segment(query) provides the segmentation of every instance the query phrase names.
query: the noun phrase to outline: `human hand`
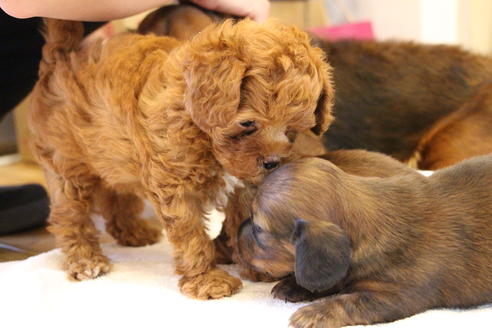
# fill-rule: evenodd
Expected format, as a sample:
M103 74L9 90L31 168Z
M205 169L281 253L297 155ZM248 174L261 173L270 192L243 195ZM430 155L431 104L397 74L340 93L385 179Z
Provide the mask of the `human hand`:
M251 0L247 1L243 0L189 0L199 6L204 8L238 16L248 17L256 21L261 22L267 19L269 12L270 8L270 4L268 0Z

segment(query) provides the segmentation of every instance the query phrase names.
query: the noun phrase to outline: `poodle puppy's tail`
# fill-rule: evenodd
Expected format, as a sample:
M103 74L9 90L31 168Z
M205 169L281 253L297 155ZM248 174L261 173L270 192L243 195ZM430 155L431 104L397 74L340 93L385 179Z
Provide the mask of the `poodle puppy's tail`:
M69 21L45 18L44 20L45 26L43 34L46 42L43 48L43 56L40 64L39 71L40 76L43 76L46 71L50 71L52 69L56 62L61 61L66 62L70 52L78 48L84 36L84 28L82 22Z

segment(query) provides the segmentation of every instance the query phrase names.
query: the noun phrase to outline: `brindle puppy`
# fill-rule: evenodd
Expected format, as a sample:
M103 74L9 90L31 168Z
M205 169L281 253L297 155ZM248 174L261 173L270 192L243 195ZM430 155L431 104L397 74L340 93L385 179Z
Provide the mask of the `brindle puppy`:
M388 156L379 153L360 150L340 150L327 153L319 157L330 161L345 172L351 174L368 177L389 177L399 175L412 175L421 176L418 172ZM217 257L217 261L222 264L237 263L241 264L237 255L237 238L238 226L250 216L251 210L251 205L255 196L256 190L255 186L248 185L247 187L237 187L232 195L230 195L225 211L225 215L226 219L223 223L223 227L219 236L215 241ZM252 270L248 267L240 265L242 278L254 281L268 281L277 280L265 274ZM275 296L291 301L304 300L314 297L306 290L293 290L289 289L284 295L280 296L278 289ZM301 144L304 151L310 153L316 153L316 149L307 151L308 144Z
M492 301L492 186L492 154L465 161L452 167L440 170L430 177L407 174L386 178L368 178L347 174L328 161L317 158L303 159L286 165L276 170L260 185L253 203L252 217L241 226L238 243L241 260L252 268L275 277L289 277L272 291L286 296L288 289L327 293L331 295L321 301L299 309L290 319L293 327L336 327L394 321L435 307L470 307Z

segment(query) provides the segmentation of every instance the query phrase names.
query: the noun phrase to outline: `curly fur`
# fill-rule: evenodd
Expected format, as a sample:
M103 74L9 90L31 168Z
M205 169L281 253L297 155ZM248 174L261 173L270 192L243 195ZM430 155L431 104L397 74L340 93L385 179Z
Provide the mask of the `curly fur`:
M330 79L330 70L320 49L312 47L306 34L296 28L284 26L274 21L261 25L248 20L235 24L231 21L209 27L189 42L181 42L171 38L125 34L79 49L82 33L81 23L47 20L46 44L40 70L40 78L35 88L30 123L34 137L34 150L46 173L51 199L50 227L65 255L65 265L69 276L75 279L93 278L110 270L109 261L102 253L98 243L97 233L89 214L98 208L107 220L107 230L123 245L139 246L155 242L159 237L158 232L138 218L142 196L150 199L175 249L176 271L182 275L179 286L185 294L202 299L229 296L240 288L240 280L215 267L215 246L205 232L204 215L209 205L222 206L217 200L225 187L224 177L228 174L253 182L260 180L267 170L264 162L271 161L283 162L299 156L294 141L296 135L309 135L318 139L332 120L330 112L333 95ZM240 124L246 121L255 122L250 128Z

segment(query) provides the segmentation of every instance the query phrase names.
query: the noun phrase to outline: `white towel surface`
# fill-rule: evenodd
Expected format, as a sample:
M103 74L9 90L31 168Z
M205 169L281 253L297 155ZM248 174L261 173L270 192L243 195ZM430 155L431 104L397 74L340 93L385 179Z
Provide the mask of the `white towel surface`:
M113 243L103 244L103 250L113 263L112 272L93 280L78 282L68 281L61 267L62 253L58 249L21 261L0 263L0 327L5 328L27 327L32 328L121 327L177 327L211 327L216 328L287 327L290 315L298 308L306 304L292 304L272 299L270 292L275 283L255 283L244 281L242 290L234 296L218 300L202 301L190 299L180 293L177 285L179 277L174 273L171 245L164 239L156 245L137 248L123 247ZM453 327L492 328L492 306L483 306L472 310L433 310L378 327L397 328ZM237 277L237 267L232 265L221 266ZM213 234L217 234L217 227L213 228Z

